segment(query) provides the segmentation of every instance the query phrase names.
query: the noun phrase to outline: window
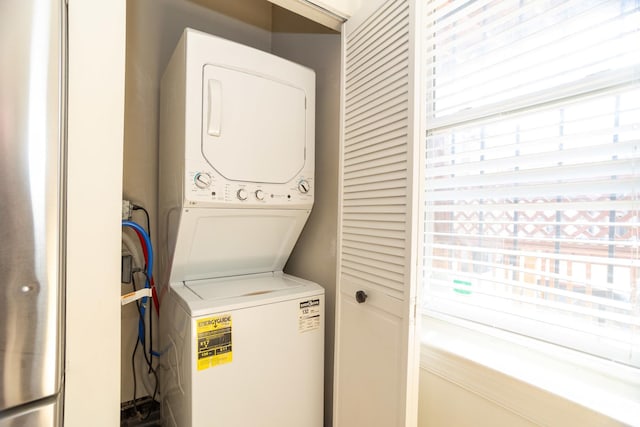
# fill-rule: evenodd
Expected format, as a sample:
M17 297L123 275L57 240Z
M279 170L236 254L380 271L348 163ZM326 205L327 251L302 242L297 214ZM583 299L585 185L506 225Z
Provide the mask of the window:
M427 4L427 124L425 184L424 297L426 312L461 318L561 345L640 368L640 1L581 1L534 0L457 1L435 0Z

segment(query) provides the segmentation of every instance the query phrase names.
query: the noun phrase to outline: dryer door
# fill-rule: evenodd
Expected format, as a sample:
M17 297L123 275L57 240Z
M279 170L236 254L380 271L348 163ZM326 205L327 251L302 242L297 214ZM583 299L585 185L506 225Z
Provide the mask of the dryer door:
M208 64L203 67L202 152L207 161L220 175L229 180L268 183L285 183L295 178L305 164L306 95L302 89L268 77L243 71Z

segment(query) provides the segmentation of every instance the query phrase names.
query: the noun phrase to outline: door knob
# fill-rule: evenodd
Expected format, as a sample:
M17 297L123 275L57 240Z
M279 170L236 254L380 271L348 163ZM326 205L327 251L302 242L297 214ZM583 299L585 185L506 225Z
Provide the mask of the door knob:
M356 301L360 304L365 302L368 296L363 290L358 290L355 295Z

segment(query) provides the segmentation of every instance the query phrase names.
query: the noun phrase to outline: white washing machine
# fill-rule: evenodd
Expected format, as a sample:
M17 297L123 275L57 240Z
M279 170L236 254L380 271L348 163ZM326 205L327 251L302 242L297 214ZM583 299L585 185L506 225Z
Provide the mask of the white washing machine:
M317 284L279 273L266 273L230 278L190 281L172 287L171 292L163 302L162 315L168 340L165 355L167 371L163 372L163 425L176 426L249 426L274 427L321 426L323 414L323 380L324 292Z
M159 196L159 282L161 298L160 333L162 352L160 373L163 424L169 426L271 426L320 427L323 421L324 289L316 284L281 272L312 209L314 190L314 150L315 74L310 70L271 54L186 28L163 76L161 89Z

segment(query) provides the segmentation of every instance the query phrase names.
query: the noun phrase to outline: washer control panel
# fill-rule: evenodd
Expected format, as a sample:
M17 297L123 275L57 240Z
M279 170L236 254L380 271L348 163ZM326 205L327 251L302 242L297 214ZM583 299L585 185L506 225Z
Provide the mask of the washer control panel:
M185 198L187 203L193 206L197 205L216 206L224 205L228 207L247 206L258 207L262 206L266 207L278 205L309 206L313 204L314 194L313 177L301 174L292 181L282 184L228 181L212 171L199 170L197 171L186 171L185 187Z

